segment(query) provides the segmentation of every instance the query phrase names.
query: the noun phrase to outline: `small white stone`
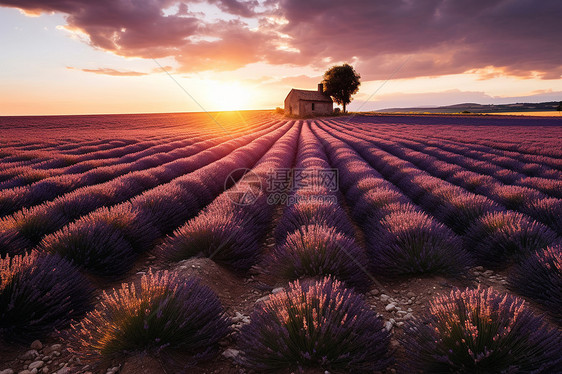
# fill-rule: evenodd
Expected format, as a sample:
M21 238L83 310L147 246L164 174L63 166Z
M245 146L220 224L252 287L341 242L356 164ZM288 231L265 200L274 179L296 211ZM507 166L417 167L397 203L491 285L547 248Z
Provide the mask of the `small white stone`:
M44 366L44 361L34 361L36 362L32 362L28 367L29 370L38 369Z
M231 319L233 323L237 323L241 321L245 316L239 312L236 312L235 316Z
M20 355L20 359L25 360L34 360L37 356L38 358L39 354L37 350L33 349L31 350L29 350L26 352L21 356Z
M388 312L392 311L396 309L396 304L392 303L388 303L390 304L386 305L385 310Z
M234 359L238 357L240 352L238 350L231 348L227 348L222 354L225 358Z
M383 302L385 302L389 300L390 298L389 296L385 294L381 294L380 299Z
M386 323L385 321L384 328L385 330L390 332L392 330L392 326L393 326L392 322L388 321Z
M1 371L0 370L0 374L14 374L14 371L10 368L6 368L8 369L5 369Z
M277 294L275 293L283 292L284 290L284 288L283 287L280 287L276 288L272 290L272 294Z

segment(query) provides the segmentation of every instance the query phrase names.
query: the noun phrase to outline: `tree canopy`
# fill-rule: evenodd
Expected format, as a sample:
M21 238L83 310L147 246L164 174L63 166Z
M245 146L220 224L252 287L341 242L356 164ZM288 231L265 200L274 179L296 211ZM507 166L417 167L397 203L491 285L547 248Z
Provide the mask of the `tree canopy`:
M333 98L334 101L338 104L343 105L343 112L346 113L346 105L351 102L351 96L358 91L360 84L360 75L355 71L351 65L347 64L344 64L340 66L334 66L325 72L323 79L324 92Z

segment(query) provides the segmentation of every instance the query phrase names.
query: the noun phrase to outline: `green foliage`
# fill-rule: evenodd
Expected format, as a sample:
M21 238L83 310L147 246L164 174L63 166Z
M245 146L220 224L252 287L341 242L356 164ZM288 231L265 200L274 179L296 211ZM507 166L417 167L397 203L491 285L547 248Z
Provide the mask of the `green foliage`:
M344 64L340 66L334 66L325 72L323 82L325 93L332 97L337 104L343 105L343 112L346 113L346 105L351 102L351 96L358 91L360 84L360 75L348 64Z

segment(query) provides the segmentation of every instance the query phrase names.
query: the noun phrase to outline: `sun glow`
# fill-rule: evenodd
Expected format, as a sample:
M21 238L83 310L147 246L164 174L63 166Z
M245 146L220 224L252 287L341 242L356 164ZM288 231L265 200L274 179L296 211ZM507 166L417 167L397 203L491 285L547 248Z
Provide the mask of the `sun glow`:
M207 97L210 104L211 110L219 110L223 111L249 109L252 109L253 105L254 93L250 88L238 82L209 81L206 87L208 91Z

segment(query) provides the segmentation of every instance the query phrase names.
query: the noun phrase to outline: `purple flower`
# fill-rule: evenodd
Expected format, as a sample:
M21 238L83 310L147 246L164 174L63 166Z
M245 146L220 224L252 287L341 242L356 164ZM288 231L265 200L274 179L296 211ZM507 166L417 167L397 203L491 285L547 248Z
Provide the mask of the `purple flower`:
M348 289L344 288L340 282L327 278L316 282L302 283L298 281L290 284L288 290L270 296L268 300L257 305L250 318L251 322L242 328L239 339L242 364L259 371L287 368L320 367L324 370L368 373L379 370L383 370L393 361L390 355L390 335L383 327L382 321L364 301L361 296Z
M93 289L87 279L68 261L57 255L41 254L33 252L22 256L6 257L0 260L0 340L11 341L26 343L34 339L42 338L58 329L66 328L72 319L78 317L88 309L92 301Z
M408 322L402 342L406 350L406 361L403 366L404 373L423 372L505 373L509 372L536 373L551 373L558 372L562 364L562 334L558 330L551 328L541 316L534 315L526 306L523 300L499 293L490 288L486 289L453 290L449 295L437 296L431 303L427 313L414 322Z

